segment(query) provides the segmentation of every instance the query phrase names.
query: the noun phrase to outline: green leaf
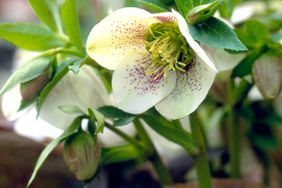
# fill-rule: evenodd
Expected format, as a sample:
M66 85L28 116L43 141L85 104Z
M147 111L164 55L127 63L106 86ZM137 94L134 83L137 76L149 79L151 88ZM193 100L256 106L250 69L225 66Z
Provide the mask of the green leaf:
M104 106L97 109L97 110L105 116L105 117L110 118L119 118L128 117L132 117L135 115L127 113L113 106Z
M260 56L266 52L266 48L265 47L261 47L263 48L253 50L234 68L232 73L230 78L241 77L241 78L247 75L251 74L252 70L252 67L254 63Z
M213 2L213 0L175 0L175 2L177 6L178 9L184 18L186 19L188 14L190 11L192 9L198 6L206 4Z
M102 157L103 165L107 165L110 164L123 162L140 158L140 156L144 155L144 151L137 148L133 145L122 145L124 146L119 146L108 148L103 148L102 151Z
M228 26L223 22L216 18L212 17L203 23L189 27L192 37L197 41L208 46L208 47L215 48L226 49L236 51L244 51L248 50L244 45L238 38L235 32Z
M64 41L49 30L46 28L42 26L32 24L24 23L6 23L0 25L0 38L1 38L11 43L20 48L28 50L37 51L42 51L47 50L52 48L61 47L65 46L65 45Z
M135 119L135 116L132 114L127 113L115 107L111 106L104 106L97 109L97 110L104 115L104 116L113 120L113 126L119 126L126 125L131 122Z
M224 18L230 19L228 18L230 18L235 7L239 4L240 4L242 0L226 0L220 5L219 9L220 15Z
M113 126L121 126L126 125L132 122L135 118L134 116L132 117L124 117L113 121Z
M22 83L29 81L41 75L50 65L52 61L53 60L49 57L43 57L39 58L35 58L23 64L8 80L3 87L0 92L0 96L14 87L19 84Z
M57 68L56 73L52 79L44 88L41 92L40 95L37 100L37 106L36 104L37 110L37 117L39 116L40 112L40 110L45 100L49 94L52 90L57 84L68 72L69 71L68 66L75 62L75 60L71 59L72 60L67 60L64 62Z
M81 36L79 23L78 16L76 8L75 1L73 0L65 0L61 8L61 15L62 19L66 34L68 35L71 42L72 43L78 48L81 49L83 49L83 45Z
M32 174L28 182L28 183L27 187L31 187L30 186L38 172L41 167L47 158L50 154L55 148L56 146L65 140L76 132L80 125L81 121L81 117L77 117L67 129L57 138L48 144L41 153L37 161Z
M88 109L88 111L90 118L90 122L91 120L94 125L96 121L96 124L95 135L98 135L99 133L103 133L104 128L105 124L105 119L103 115L104 114L102 114L98 111L94 109Z
M215 0L214 2L198 6L194 8L188 13L188 17L187 20L189 24L196 24L201 23L207 20L212 16L213 16L216 11L218 8L218 7L223 0Z
M83 115L84 113L78 106L72 105L62 105L58 107L60 110L68 114L70 114Z
M254 49L259 48L269 41L271 37L269 32L266 26L260 22L259 21L251 20L245 23L242 28L238 29L235 29L236 32L240 40L250 49Z
M56 31L57 31L57 28L56 23L49 5L46 0L29 0L29 2L33 9L35 13L42 23L46 24L51 30Z
M140 4L152 11L157 12L167 12L168 10L161 6L160 5L159 3L154 3L149 1L143 0L133 0L136 2L139 4Z
M155 116L143 115L142 117L147 124L154 130L169 140L174 142L180 145L186 149L189 153L194 153L195 151L195 147L193 139L191 134L182 128L181 128L178 126L174 126L173 123L170 122L162 118L157 117Z

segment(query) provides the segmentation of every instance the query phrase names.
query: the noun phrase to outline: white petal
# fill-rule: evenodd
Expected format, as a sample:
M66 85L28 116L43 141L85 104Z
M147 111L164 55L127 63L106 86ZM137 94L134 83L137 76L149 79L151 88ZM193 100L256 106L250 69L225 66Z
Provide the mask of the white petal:
M136 59L132 62L132 58L129 58L117 68L114 72L112 82L113 90L113 94L118 107L123 110L127 112L136 114L144 112L153 106L160 101L170 93L173 89L175 85L176 81L176 72L171 72L165 77L161 76L154 80L152 76L146 76L146 69L141 66L141 63L149 60L148 56L146 61L144 57L140 56L139 55L140 59Z
M246 55L246 53L231 54L226 51L222 49L214 48L210 48L206 46L200 45L204 48L203 49L207 51L214 61L218 72L230 70L234 68Z
M88 37L86 47L88 55L98 63L102 66L108 69L114 70L123 60L128 54L144 52L146 50L145 47L146 35L151 24L154 23L159 22L159 20L155 18L148 12L144 10L136 8L124 8L116 11L109 15L96 25L93 28L91 32Z
M107 93L104 93L105 89L103 88L104 86L100 84L99 78L95 77L95 72L92 72L92 67L83 66L80 71L78 75L75 75L70 71L56 86L51 92L46 99L44 103L40 112L40 117L44 120L56 127L62 129L67 128L76 116L64 113L57 107L64 105L73 105L77 106L81 109L86 112L88 107L96 108L103 105L110 104L110 100L106 101Z
M196 110L205 98L214 80L216 72L212 69L199 58L198 61L191 63L189 68L186 73L178 73L176 86L172 93L154 107L164 116L170 119L178 119L186 116Z
M180 31L182 34L186 39L188 43L193 50L196 54L196 55L200 57L204 63L205 63L211 68L215 71L216 71L216 68L213 62L206 53L196 41L195 42L191 35L187 24L184 18L177 12L173 10L172 11L175 15L178 21L178 24Z

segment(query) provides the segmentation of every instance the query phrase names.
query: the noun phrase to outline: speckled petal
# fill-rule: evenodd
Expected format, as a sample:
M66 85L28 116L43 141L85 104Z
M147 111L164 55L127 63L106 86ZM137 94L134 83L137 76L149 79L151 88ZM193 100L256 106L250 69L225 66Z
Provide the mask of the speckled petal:
M176 86L171 94L169 95L163 100L155 106L158 111L164 116L170 119L178 119L186 116L195 111L205 98L214 80L216 72L212 69L205 63L199 58L198 58L196 62L191 63L188 68L186 73L178 73Z
M209 57L207 54L196 41L195 42L191 35L187 24L184 18L177 12L173 10L172 12L174 13L178 21L178 26L182 34L186 39L188 43L198 57L212 69L215 71L217 71L215 66L213 62Z
M144 112L153 106L160 101L170 93L173 89L175 85L176 81L176 73L172 72L168 73L166 77L162 76L156 77L150 76L146 76L146 69L141 65L151 60L145 57L140 56L140 58L135 60L134 64L131 59L127 59L125 63L120 64L114 72L112 81L113 91L114 98L118 107L123 110L130 113L137 114Z
M86 49L89 56L102 66L108 69L115 70L119 63L121 63L126 58L128 54L137 53L142 53L146 51L145 46L146 37L145 37L148 32L149 26L153 23L159 22L159 20L155 18L148 12L144 10L136 8L122 8L112 13L96 25L93 28L88 37L86 45Z

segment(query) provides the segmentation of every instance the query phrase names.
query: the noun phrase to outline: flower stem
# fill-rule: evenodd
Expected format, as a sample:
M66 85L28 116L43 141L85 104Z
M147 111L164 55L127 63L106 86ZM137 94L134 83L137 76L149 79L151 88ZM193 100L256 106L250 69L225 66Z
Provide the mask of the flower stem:
M135 127L140 137L146 146L147 147L148 147L151 152L151 154L148 158L152 163L156 172L157 173L161 184L164 185L168 185L172 184L172 179L170 174L167 168L163 162L161 158L153 144L149 136L143 126L139 119L135 119L134 122Z
M126 141L134 145L139 148L145 149L143 145L133 138L132 138L120 130L113 126L107 123L105 123L105 127L106 127L111 130L111 131L115 133L121 137Z
M199 188L211 188L212 186L210 170L208 162L208 158L207 156L205 140L203 135L203 131L201 127L201 125L197 120L197 116L196 112L195 112L190 115L190 124L193 138L198 149L198 152L196 156L196 160L195 162L198 180L199 186Z
M240 148L239 139L239 126L236 122L235 106L236 102L236 98L234 95L234 89L235 85L234 80L229 80L228 87L228 98L229 100L227 105L226 106L227 113L228 117L227 121L228 137L228 150L230 158L230 174L232 178L240 178L240 153L239 146Z
M235 116L233 106L229 105L227 106L228 116L228 147L230 158L230 165L231 167L230 174L232 178L240 178L240 154L239 145L240 147L239 140L239 127L235 122L236 117Z

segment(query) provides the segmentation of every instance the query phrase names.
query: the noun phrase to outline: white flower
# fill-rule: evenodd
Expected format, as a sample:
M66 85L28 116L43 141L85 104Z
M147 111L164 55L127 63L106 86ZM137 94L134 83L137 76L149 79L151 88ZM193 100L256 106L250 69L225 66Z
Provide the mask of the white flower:
M108 93L104 85L97 74L96 70L89 66L85 66L81 67L80 72L76 75L70 72L60 81L50 93L43 104L39 114L42 119L53 125L58 128L62 129L66 129L71 123L76 116L75 114L73 115L67 114L59 109L60 106L69 105L73 105L78 107L86 113L88 108L97 108L101 106L107 105L111 105L111 101Z
M177 119L185 116L193 112L205 98L215 78L216 70L212 61L198 43L194 41L190 34L186 20L176 11L157 14L151 14L144 10L136 8L123 8L114 12L104 19L93 28L88 38L86 46L88 55L103 67L114 70L112 84L114 97L118 107L127 112L137 114L142 113L154 106L164 116L171 119Z

